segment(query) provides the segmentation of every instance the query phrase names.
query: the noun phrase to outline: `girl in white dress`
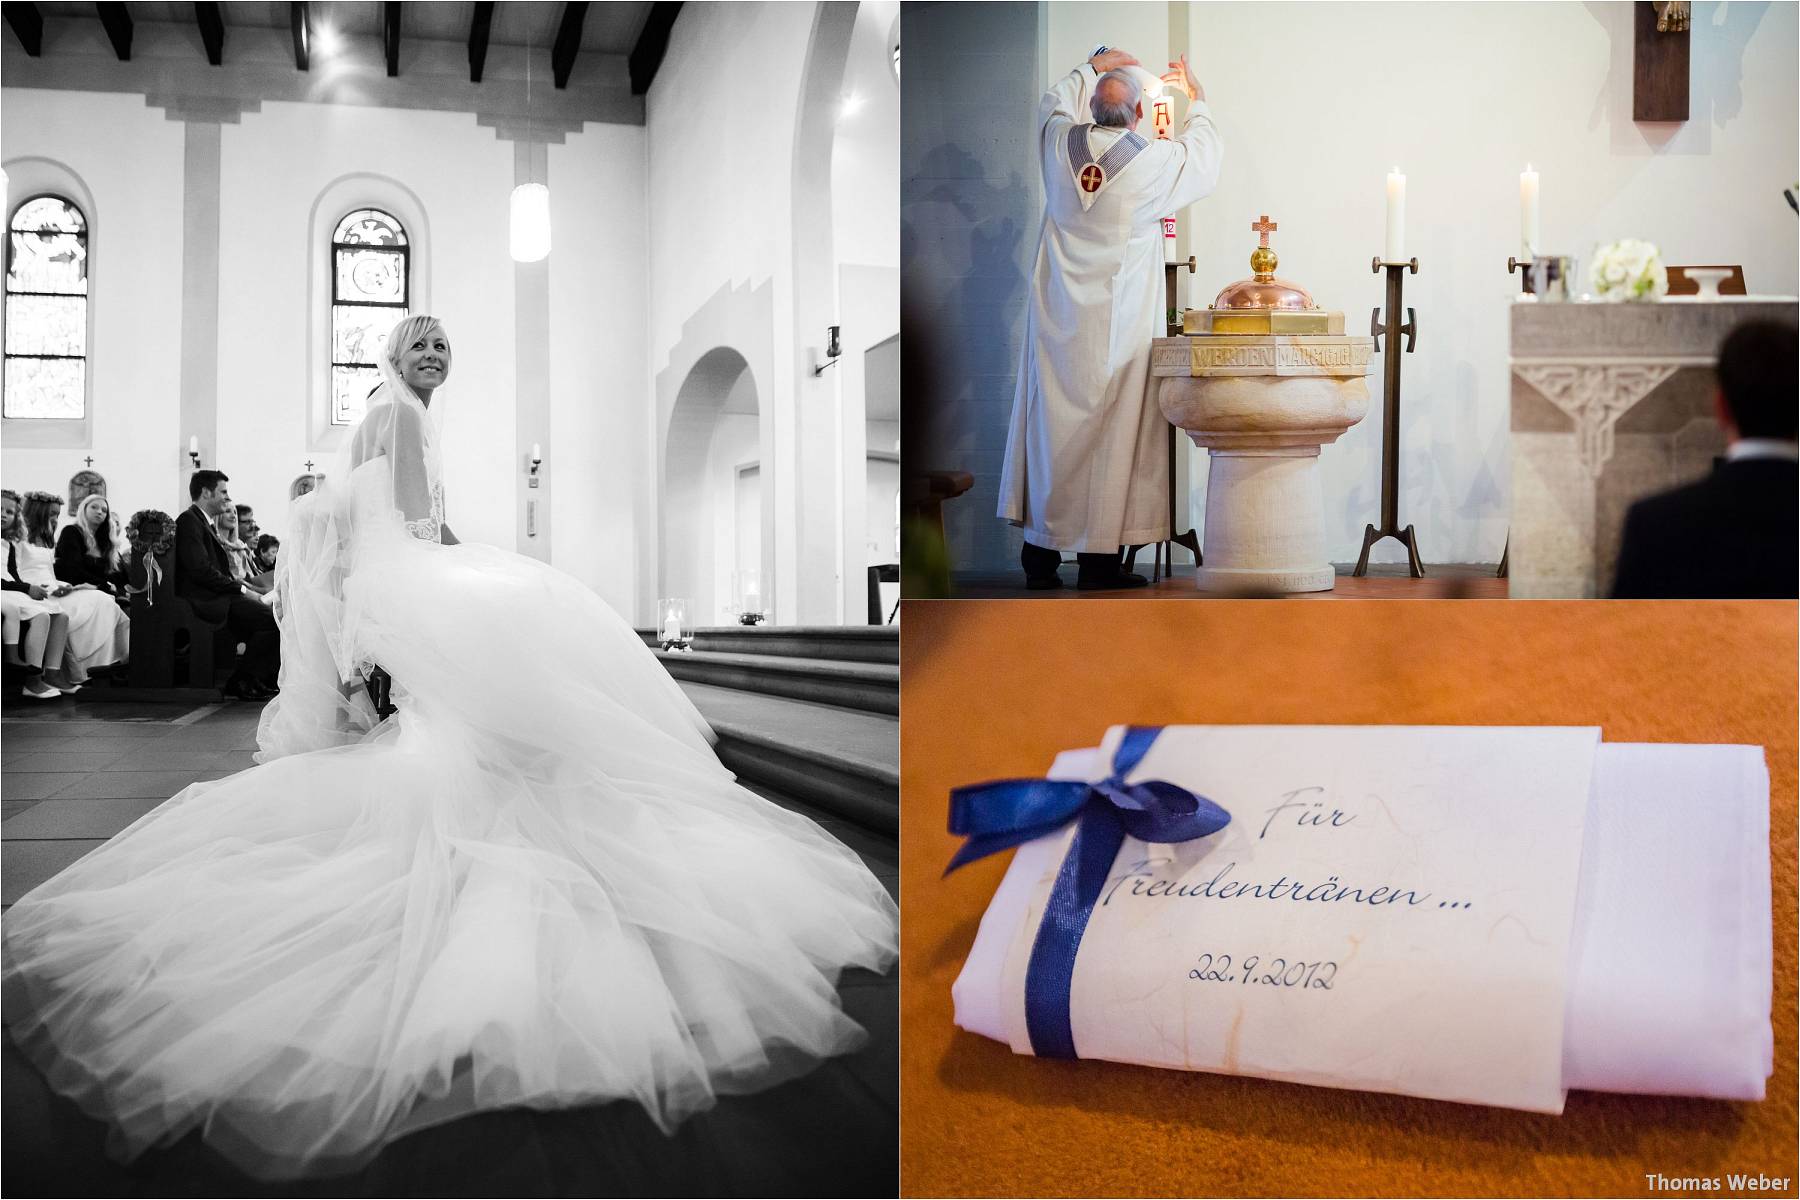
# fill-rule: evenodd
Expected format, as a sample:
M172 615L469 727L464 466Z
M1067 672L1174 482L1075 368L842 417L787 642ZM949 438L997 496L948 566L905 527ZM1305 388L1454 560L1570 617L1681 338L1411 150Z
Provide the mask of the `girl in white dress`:
M22 508L23 538L14 545L18 575L25 582L43 587L69 619L68 640L63 665L70 683L79 684L95 669L122 662L128 657L129 619L110 594L87 585L70 585L56 578L54 537L63 502L59 495L35 490L25 494Z
M7 543L7 576L4 589L0 591L0 616L7 664L25 669L30 676L21 684L22 695L34 699L56 699L64 693L57 683L67 684L72 691L79 687L63 675L62 668L67 641L68 619L42 585L27 584L16 576L16 541L23 539L20 523L21 498L10 489L0 490L0 527ZM42 670L47 662L50 671Z
M395 328L383 356L384 385L325 484L295 504L277 575L283 642L281 694L263 713L258 768L187 789L15 905L4 922L6 1003L15 1038L59 1090L112 1124L115 1152L128 1156L196 1129L245 1171L271 1179L355 1169L399 1133L478 1108L564 1106L631 1097L666 1130L722 1093L762 1088L865 1038L838 1005L835 978L849 965L884 970L896 953L896 906L856 856L815 825L740 788L712 752L707 724L626 622L574 579L528 557L455 541L445 526L438 451L426 405L451 368L449 341L433 318L412 316ZM399 715L378 722L360 680L377 665L391 674Z

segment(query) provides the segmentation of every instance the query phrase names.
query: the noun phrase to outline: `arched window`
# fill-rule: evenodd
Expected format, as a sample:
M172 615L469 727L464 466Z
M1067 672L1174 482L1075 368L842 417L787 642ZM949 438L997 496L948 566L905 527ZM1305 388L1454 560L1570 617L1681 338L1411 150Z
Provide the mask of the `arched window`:
M86 418L88 335L88 224L79 206L61 195L41 194L26 199L12 213L8 228L6 256L3 410L4 417L80 421Z
M380 381L377 357L391 328L410 313L410 249L406 232L398 219L383 210L365 207L352 211L337 224L330 246L331 312L331 425L352 425L363 416L368 395Z

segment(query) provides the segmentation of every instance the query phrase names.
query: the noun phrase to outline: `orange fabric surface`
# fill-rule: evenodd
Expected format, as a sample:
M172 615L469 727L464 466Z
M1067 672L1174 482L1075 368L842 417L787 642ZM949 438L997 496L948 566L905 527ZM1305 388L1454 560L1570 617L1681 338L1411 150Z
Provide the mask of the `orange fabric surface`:
M1341 604L907 601L903 618L902 775L902 1195L1146 1195L1305 1196L1652 1195L1645 1175L1710 1177L1740 1172L1785 1178L1791 1197L1796 1171L1796 609L1792 602L1353 602ZM1113 723L1440 723L1601 726L1608 742L1758 743L1766 748L1772 787L1775 1072L1761 1104L1572 1092L1561 1116L1109 1063L1035 1059L954 1027L950 989L1010 855L999 854L939 879L958 841L944 830L948 789L959 784L1044 773L1057 750L1094 745Z

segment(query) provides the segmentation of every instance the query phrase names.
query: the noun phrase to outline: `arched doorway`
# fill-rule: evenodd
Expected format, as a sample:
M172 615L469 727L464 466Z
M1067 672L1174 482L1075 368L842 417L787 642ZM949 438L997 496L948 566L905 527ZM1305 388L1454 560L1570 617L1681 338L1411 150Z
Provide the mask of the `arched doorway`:
M763 466L767 459L756 380L747 360L735 348L720 346L701 355L681 382L671 411L663 457L663 495L660 510L658 595L687 598L690 620L699 626L729 623L744 608L767 613L773 606L764 537Z

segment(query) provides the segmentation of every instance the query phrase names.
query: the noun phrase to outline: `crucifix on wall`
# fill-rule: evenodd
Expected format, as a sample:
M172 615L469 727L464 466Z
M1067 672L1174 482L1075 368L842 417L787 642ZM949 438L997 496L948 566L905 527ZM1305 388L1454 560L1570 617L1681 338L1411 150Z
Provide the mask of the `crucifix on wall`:
M1689 118L1690 4L1684 0L1655 1L1640 0L1634 4L1633 121L1682 122Z

